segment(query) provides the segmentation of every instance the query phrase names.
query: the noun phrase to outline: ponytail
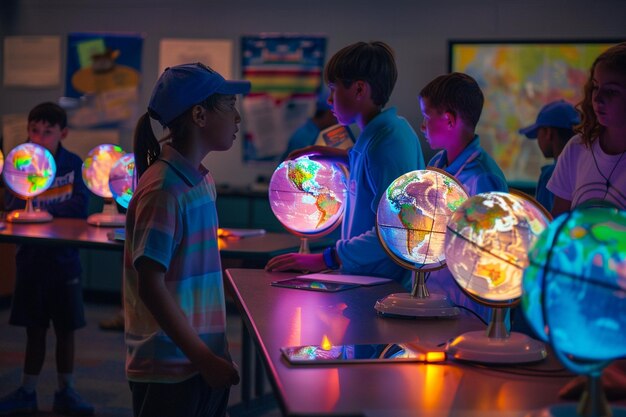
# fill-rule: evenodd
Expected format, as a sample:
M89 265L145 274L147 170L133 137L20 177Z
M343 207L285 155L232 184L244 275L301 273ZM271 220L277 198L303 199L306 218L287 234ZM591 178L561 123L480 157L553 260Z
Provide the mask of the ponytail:
M146 170L160 155L160 145L153 132L148 113L144 113L139 119L136 126L134 134L134 144L133 149L135 157L136 177L138 181Z

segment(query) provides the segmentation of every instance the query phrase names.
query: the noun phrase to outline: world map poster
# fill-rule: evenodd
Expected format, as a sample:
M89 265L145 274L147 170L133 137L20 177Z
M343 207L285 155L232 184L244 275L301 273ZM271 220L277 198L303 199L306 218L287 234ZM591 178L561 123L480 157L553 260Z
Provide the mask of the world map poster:
M549 102L562 99L574 105L583 98L583 87L594 59L616 42L556 42L552 43L495 41L483 42L449 41L450 70L466 73L477 80L485 97L485 103L477 131L481 138L481 144L497 162L510 183L536 183L542 165L550 163L544 159L535 140L530 140L518 133L518 129L533 124L540 109Z

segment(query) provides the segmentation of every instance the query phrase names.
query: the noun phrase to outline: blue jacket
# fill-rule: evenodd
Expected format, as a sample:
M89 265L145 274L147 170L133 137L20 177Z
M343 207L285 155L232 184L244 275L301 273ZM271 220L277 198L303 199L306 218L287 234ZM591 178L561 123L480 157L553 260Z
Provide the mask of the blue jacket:
M429 166L440 168L457 178L465 187L470 197L480 193L492 191L499 191L508 192L508 187L504 175L496 163L484 150L480 145L479 138L476 134L474 138L452 163L448 165L446 150L437 153L429 162ZM447 267L440 270L432 272L428 284L431 291L445 294L456 304L472 309L486 320L489 318L490 308L477 303L471 299L459 288Z
M65 149L60 144L54 157L57 168L55 178L51 186L43 193L33 198L33 206L42 210L46 210L55 217L87 218L88 191L82 179L82 160L75 154ZM78 249L70 247L56 246L26 245L18 245L16 261L18 279L22 276L45 276L46 272L55 271L72 276L77 276L81 275L81 269ZM7 191L5 195L5 205L8 210L24 209L26 201Z
M424 168L424 162L419 140L415 132L405 119L398 116L395 108L389 108L378 115L367 124L348 154L349 162L348 198L342 226L342 239L337 242L336 248L342 264L341 272L348 274L375 275L391 278L406 285L410 280L410 272L396 264L384 250L379 240L375 229L377 208L381 197L392 182L401 175L411 171Z

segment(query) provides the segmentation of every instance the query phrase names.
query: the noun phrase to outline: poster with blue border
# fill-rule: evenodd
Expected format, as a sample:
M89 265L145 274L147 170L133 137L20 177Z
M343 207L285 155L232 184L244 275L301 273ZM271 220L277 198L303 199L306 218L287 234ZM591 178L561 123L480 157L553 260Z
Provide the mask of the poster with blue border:
M325 58L326 38L322 36L271 34L242 37L241 49L242 57L242 77L252 83L251 91L243 100L244 136L243 157L244 161L267 161L276 162L285 150L290 136L299 127L312 115L322 84L322 75Z
M70 109L68 122L72 127L85 128L118 126L131 123L136 118L141 72L143 38L142 34L90 33L69 33L67 47L65 107Z

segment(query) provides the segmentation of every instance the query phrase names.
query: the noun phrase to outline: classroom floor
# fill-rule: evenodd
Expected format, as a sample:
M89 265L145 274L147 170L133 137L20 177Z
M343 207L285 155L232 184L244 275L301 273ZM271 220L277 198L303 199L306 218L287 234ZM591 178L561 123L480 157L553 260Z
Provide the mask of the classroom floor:
M132 409L130 393L124 372L124 341L122 332L100 330L98 324L100 320L109 318L115 314L119 307L109 304L86 303L87 326L76 333L76 349L75 374L77 389L81 395L95 406L96 416L107 417L132 417ZM8 325L9 307L4 302L0 309L0 397L13 390L20 382L25 343L25 332L23 328ZM40 416L55 416L51 410L53 394L57 387L53 348L55 340L52 330L48 336L48 349L44 366L37 388L39 412L33 415ZM253 408L243 408L240 404L241 394L239 385L231 389L229 417L277 417L281 414L272 398L261 407ZM236 363L241 363L241 319L235 311L227 314L228 338L232 356ZM266 392L270 391L269 384L265 383Z

